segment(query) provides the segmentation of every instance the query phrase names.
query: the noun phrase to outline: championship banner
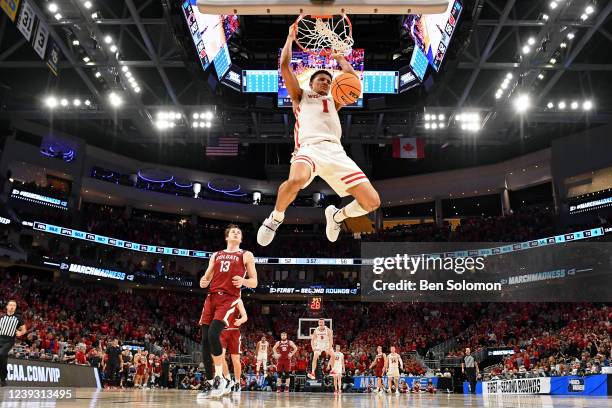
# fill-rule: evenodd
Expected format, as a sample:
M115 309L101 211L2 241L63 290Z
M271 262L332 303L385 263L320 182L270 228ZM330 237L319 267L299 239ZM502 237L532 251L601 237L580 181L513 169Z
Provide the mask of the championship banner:
M32 4L31 0L24 0L17 22L17 27L24 37L30 44L41 59L45 61L56 77L58 72L57 65L60 57L58 46L50 36L50 30L44 18L39 15L37 9ZM6 1L11 4L11 0L0 0L2 5Z
M551 377L538 377L536 378L531 378L496 381L485 381L482 385L482 391L483 395L504 394L527 394L531 395L536 394L550 394L551 390Z
M9 358L7 366L7 381L9 386L32 387L94 387L100 389L101 385L98 371L94 368L86 366L38 361Z
M19 6L21 0L0 0L0 7L8 16L11 21L14 22L16 17Z

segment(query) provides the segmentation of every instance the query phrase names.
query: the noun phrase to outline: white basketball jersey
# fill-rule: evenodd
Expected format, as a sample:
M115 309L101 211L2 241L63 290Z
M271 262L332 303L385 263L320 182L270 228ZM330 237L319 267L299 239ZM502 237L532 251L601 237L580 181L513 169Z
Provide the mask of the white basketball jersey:
M315 329L314 334L316 337L315 341L317 342L315 343L325 343L325 344L329 342L328 330L325 328L321 331L317 326L317 329Z
M390 370L393 369L399 369L399 361L400 357L399 354L395 353L390 353L388 356L388 366Z
M259 346L259 354L267 354L267 351L269 343L268 342L264 342L266 343L260 341Z
M334 101L332 95L322 96L311 90L303 90L301 101L297 104L294 104L294 113L296 120L294 131L294 136L295 148L298 149L301 145L317 143L323 141L329 141L340 144L342 132L339 116L336 110Z
M341 364L343 360L344 356L342 352L334 352L334 364L337 365L341 365Z

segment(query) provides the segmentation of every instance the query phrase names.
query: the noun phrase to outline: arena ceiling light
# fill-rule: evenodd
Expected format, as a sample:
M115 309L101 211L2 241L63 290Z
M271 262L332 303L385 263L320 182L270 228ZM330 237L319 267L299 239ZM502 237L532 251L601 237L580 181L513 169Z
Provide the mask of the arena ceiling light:
M424 114L424 128L427 130L433 130L444 129L446 126L446 117L445 113L438 112L434 113L428 113Z
M49 12L53 13L57 13L59 9L58 5L55 3L49 3L47 9L48 7Z
M46 107L50 109L54 109L58 104L57 98L54 96L47 96L44 101Z
M514 102L514 106L516 111L520 113L522 113L528 110L530 106L530 99L528 94L520 94L515 98Z
M123 103L123 100L120 95L115 92L111 92L108 97L109 103L110 103L112 107L116 108L120 107Z
M86 9L90 9L92 6L92 5L91 1L85 1L83 5Z

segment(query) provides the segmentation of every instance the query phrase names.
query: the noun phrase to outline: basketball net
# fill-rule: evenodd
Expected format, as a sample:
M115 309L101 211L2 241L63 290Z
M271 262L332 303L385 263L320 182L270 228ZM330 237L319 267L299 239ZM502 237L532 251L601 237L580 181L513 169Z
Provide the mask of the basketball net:
M296 28L295 33L295 38L296 42L301 49L312 54L321 55L341 54L346 56L351 50L354 43L352 36L352 26L350 20L346 15L336 16L300 16L295 23Z

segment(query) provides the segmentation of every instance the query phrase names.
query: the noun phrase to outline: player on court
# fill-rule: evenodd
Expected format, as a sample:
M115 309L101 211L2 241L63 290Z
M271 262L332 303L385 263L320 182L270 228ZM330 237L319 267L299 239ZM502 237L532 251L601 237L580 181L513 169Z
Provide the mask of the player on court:
M228 383L224 395L234 391L234 386L238 384L238 390L240 390L240 380L242 372L240 357L242 350L240 327L246 322L248 317L241 298L236 305L236 309L228 318L228 324L224 329L220 338L222 350L223 374ZM234 373L234 381L230 377L228 365L225 357L227 351L230 355Z
M261 339L257 344L256 349L256 379L259 380L260 371L260 367L263 366L263 370L264 376L267 371L268 351L269 343L264 335Z
M285 392L289 393L290 379L289 375L291 371L291 359L298 349L294 342L287 339L287 332L281 332L281 340L276 342L272 350L277 361L276 369L278 374L277 385L277 393L281 392L282 379L286 379Z
M385 390L383 383L382 378L385 374L387 365L387 357L382 351L382 347L378 345L377 350L377 354L374 361L372 363L369 368L374 370L375 376L377 379L377 387L375 392L382 394Z
M329 327L325 326L325 320L321 317L318 321L318 327L313 332L311 336L311 345L313 352L312 368L311 372L307 374L308 378L312 379L316 378L315 372L317 367L317 362L322 352L324 351L331 357L333 353L333 331Z
M340 345L336 344L336 349L330 359L328 365L329 369L332 365L333 360L333 366L331 369L330 374L332 375L334 383L334 393L338 394L342 392L341 388L342 384L342 376L345 371L344 356L340 349Z
M251 252L240 249L240 245L242 241L242 230L236 225L231 224L225 229L226 249L213 253L206 272L200 281L200 288L209 288L199 323L202 327L202 354L208 383L213 386L211 397L220 397L225 391L227 383L222 373L223 359L220 337L224 327L228 325L228 318L236 309L236 305L240 300L242 286L253 288L257 286L257 273L255 267L254 257Z
M335 242L339 235L342 222L348 218L361 216L376 210L380 205L380 197L366 176L352 159L348 157L341 144L342 131L338 112L342 107L329 95L333 75L327 70L319 70L313 73L309 80L310 90L302 89L295 74L290 67L295 26L292 26L281 54L280 62L281 74L292 102L296 122L294 129L294 147L288 179L280 185L274 210L263 222L258 231L257 238L259 245L266 246L273 240L276 231L284 219L286 209L295 199L300 189L306 188L317 175L323 178L341 198L350 195L355 199L340 210L331 204L326 209L326 235L329 241ZM343 56L337 54L333 56L344 73L357 74Z
M399 396L399 385L400 369L403 370L403 362L400 355L396 351L395 346L391 346L390 351L391 351L387 356L387 368L388 388L388 392L392 392L392 387L394 383L396 389L395 394Z

